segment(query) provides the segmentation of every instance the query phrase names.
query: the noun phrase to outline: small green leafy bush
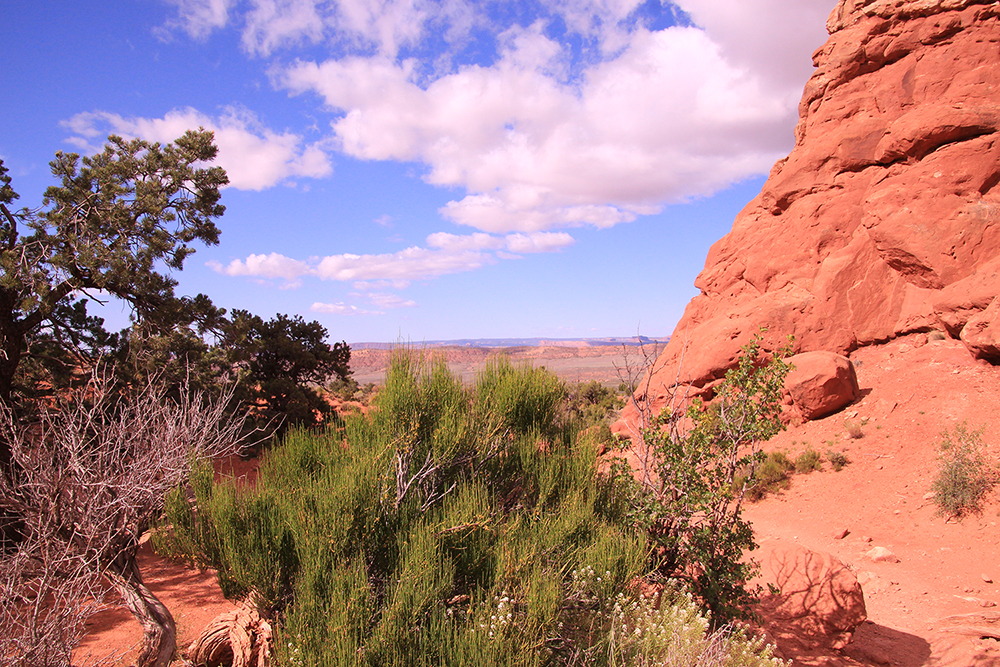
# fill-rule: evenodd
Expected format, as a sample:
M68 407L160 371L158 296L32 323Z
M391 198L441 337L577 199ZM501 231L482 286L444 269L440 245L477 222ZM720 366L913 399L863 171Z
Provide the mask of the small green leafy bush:
M932 485L933 499L938 508L938 514L960 518L966 514L979 512L983 501L996 482L996 473L984 456L982 437L984 429L970 431L965 423L955 427L953 435L945 431L942 435L939 444L938 470Z
M743 553L756 548L751 525L741 516L741 502L752 480L745 478L739 486L735 481L742 471L755 470L765 458L759 446L782 428L779 418L781 393L789 365L783 361L785 349L768 356L762 353L758 336L743 348L737 367L728 372L711 406L706 408L697 398L683 414L659 413L643 431L640 452L647 452L648 468L639 471L637 481L624 464L619 469L619 479L629 492L633 520L650 535L654 545L653 566L664 577L682 581L717 624L746 615L758 594L747 584L756 572L756 564Z

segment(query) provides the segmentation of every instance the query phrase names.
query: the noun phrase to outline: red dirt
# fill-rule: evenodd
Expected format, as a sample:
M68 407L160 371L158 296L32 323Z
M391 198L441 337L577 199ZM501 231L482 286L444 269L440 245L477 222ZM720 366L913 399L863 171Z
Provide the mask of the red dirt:
M1000 504L994 491L982 514L955 521L937 515L934 503L927 498L936 469L937 446L941 432L967 420L969 428L988 427L983 437L994 463L1000 456L1000 436L991 426L1000 409L1000 375L995 368L973 360L960 341L948 340L926 342L926 336L916 335L852 353L863 397L839 414L785 430L764 447L798 453L809 446L823 453L830 449L846 452L852 463L836 473L826 463L823 471L793 476L791 488L746 508L761 547L755 558L765 564L772 549L793 544L835 555L858 574L864 591L869 621L862 625L844 656L796 656L796 664L815 665L885 664L902 667L967 666L997 667L1000 663L1000 641L959 634L945 618L965 614L995 614L1000 600L1000 559L998 555ZM873 563L863 555L875 546L885 546L901 559L899 563ZM862 439L851 439L844 425L845 418L867 421ZM841 540L834 536L845 529L850 533ZM1000 632L999 620L993 624L994 632Z
M1000 667L1000 641L953 631L964 624L947 618L965 614L996 615L1000 601L1000 504L994 491L982 514L957 521L938 516L928 494L935 470L940 432L966 420L971 428L990 425L1000 411L1000 375L996 368L973 360L961 343L952 339L928 342L925 335L914 335L852 353L863 397L844 411L824 419L789 428L766 445L765 449L786 449L793 455L810 446L823 453L830 449L846 452L852 463L836 473L826 463L823 471L793 476L791 488L746 508L762 548L754 556L765 565L774 548L793 544L833 554L858 573L864 589L869 618L842 654L786 653L798 665L891 665L895 667ZM186 647L214 615L233 608L221 595L212 573L193 570L158 557L144 547L140 562L147 581L173 612L180 632L179 647ZM104 651L134 645L140 637L139 627L124 611L110 611L95 618L83 650ZM898 563L873 563L863 555L874 546L886 546L900 558ZM1000 434L991 429L983 435L994 462L1000 457ZM844 426L844 419L866 420L861 439L851 439ZM237 462L233 474L240 477L252 463ZM841 540L833 536L846 529L850 533ZM1000 633L1000 618L991 627Z

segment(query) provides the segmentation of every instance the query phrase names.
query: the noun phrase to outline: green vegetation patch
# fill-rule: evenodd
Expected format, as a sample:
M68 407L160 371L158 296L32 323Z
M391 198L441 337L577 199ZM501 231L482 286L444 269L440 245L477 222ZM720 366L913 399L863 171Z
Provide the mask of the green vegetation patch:
M932 485L933 499L938 508L939 514L960 518L966 514L979 512L985 498L996 482L997 472L989 463L984 455L982 437L984 430L970 431L964 423L955 427L954 433L943 432L939 444L938 470Z
M564 387L551 373L499 360L487 367L472 387L465 387L440 363L399 351L369 415L349 414L339 429L320 433L295 430L263 461L257 486L251 490L210 484L211 472L205 468L195 479L196 511L177 493L167 505L172 529L160 538L161 547L216 566L227 597L254 595L277 625L276 659L283 665L632 665L661 664L675 655L705 656L717 665L777 665L769 649L737 632L713 633L692 599L676 591L643 598L629 588L649 571L650 545L631 517L627 500L615 478L599 474L593 429L582 430L564 419Z

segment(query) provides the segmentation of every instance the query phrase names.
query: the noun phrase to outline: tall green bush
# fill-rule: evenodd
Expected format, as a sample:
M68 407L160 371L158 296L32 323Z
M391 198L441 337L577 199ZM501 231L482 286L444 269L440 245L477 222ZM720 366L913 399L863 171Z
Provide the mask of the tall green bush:
M649 551L646 538L631 522L620 484L598 472L595 441L572 432L558 418L563 386L551 374L498 359L468 388L439 361L397 352L372 412L347 416L341 429L321 434L294 431L263 461L256 489L237 492L218 487L198 495L198 520L210 527L185 533L218 568L230 591L254 591L277 620L276 658L279 664L382 667L619 664L612 640L612 610L646 569Z

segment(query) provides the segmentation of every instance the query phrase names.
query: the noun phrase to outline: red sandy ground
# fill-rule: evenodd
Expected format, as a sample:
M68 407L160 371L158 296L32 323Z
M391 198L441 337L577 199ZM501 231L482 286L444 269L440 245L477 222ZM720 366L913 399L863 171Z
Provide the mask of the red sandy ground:
M766 581L768 556L777 546L798 545L835 555L855 571L863 585L869 620L859 628L851 645L840 654L787 653L799 665L891 665L895 667L1000 667L1000 641L956 633L950 617L967 614L996 615L1000 607L983 606L1000 602L1000 504L995 491L982 514L959 522L936 515L935 507L926 497L933 479L940 433L966 420L972 428L986 426L984 437L994 462L1000 458L1000 434L993 428L1000 411L1000 373L996 368L973 361L959 341L928 341L919 334L857 351L851 356L856 365L863 398L839 414L789 429L766 444L765 449L785 449L793 455L810 446L822 452L832 449L846 452L852 463L837 473L826 465L823 471L794 476L791 488L746 508L761 547L754 555L763 564ZM180 647L186 647L215 615L233 608L221 596L212 572L200 572L163 559L143 549L142 570L151 587L171 609L178 624ZM95 618L80 655L133 646L140 638L139 626L123 611L109 611ZM863 555L874 546L888 547L901 561L897 563L873 563ZM851 440L844 427L844 418L866 420L863 438ZM850 533L841 540L834 535L846 529Z

